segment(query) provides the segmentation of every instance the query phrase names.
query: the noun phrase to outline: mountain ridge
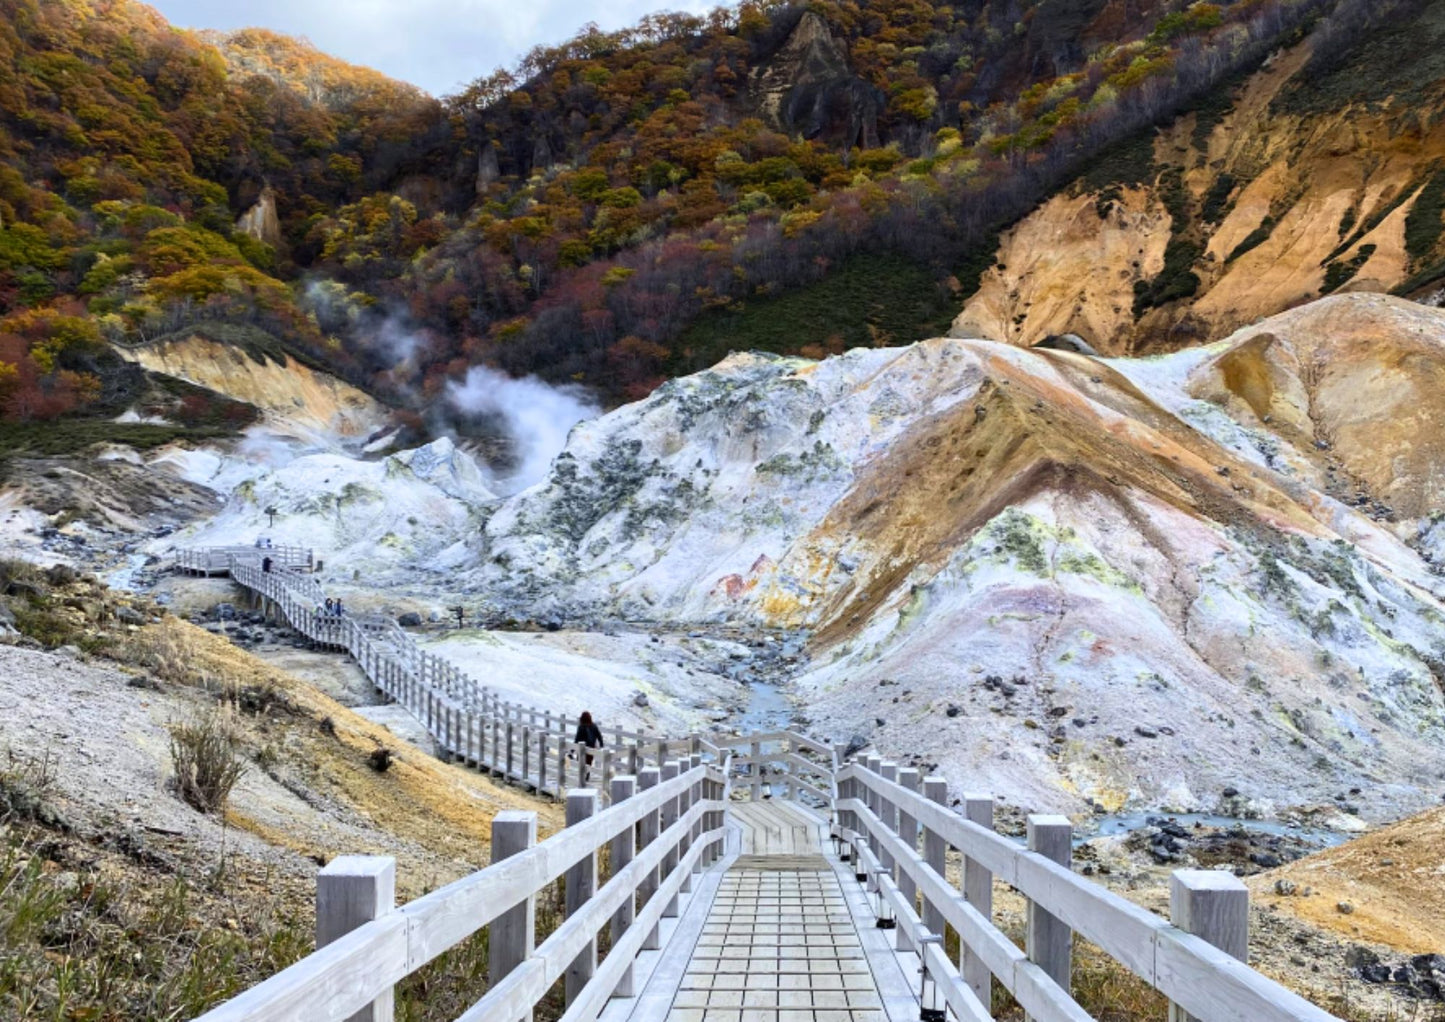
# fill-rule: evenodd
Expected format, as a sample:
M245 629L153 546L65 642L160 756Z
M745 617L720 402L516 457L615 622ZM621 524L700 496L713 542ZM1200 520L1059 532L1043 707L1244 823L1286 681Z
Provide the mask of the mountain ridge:
M0 196L0 326L20 389L65 392L57 407L83 410L100 343L220 319L264 328L390 404L417 415L473 364L589 386L610 403L644 395L668 377L695 368L712 348L694 332L767 316L777 295L799 295L862 260L885 269L881 292L927 291L919 309L967 299L1002 230L1139 133L1192 109L1218 111L1217 89L1248 76L1280 46L1324 46L1352 25L1364 36L1401 18L1352 0L1239 0L1231 4L1060 0L1010 5L999 0L944 7L899 0L863 9L846 0L801 7L745 5L704 16L656 15L615 34L590 29L561 46L532 50L513 71L488 75L444 103L261 29L211 36L178 32L126 0L91 3L75 14L19 0L5 46L18 72L0 103L0 151L12 172ZM1115 303L1170 347L1201 339L1178 303L1193 278L1198 229L1162 212L1191 189L1207 192L1187 208L1230 201L1214 182L1173 186L1168 167L1140 201L1153 222L1120 229L1152 246L1144 289ZM790 321L781 348L838 350L836 318ZM869 325L876 343L901 343L933 330L911 311L900 325ZM1380 277L1357 245L1338 258L1330 279ZM998 306L988 323L1015 319L988 276L969 309ZM972 330L1030 344L1062 324L1043 316L1037 328ZM40 98L54 67L75 75L52 112ZM403 332L411 358L397 359L391 337ZM75 379L56 376L52 350Z

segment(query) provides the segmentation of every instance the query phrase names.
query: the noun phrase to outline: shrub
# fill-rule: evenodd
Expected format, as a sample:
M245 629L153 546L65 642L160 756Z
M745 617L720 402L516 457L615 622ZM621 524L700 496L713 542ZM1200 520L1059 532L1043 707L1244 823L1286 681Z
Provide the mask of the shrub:
M146 671L157 680L184 686L208 686L209 677L195 666L194 652L184 640L181 629L169 623L160 626L141 629L130 638L124 651L124 659Z
M1151 308L1162 306L1174 301L1193 296L1198 290L1200 279L1191 268L1201 253L1200 247L1195 243L1175 236L1166 247L1163 271L1150 282L1138 281L1135 285L1134 317L1138 318Z
M1442 212L1445 208L1445 170L1435 174L1420 191L1418 197L1407 215L1405 226L1405 247L1412 260L1418 261L1430 253L1438 241L1445 226L1442 220Z
M170 750L178 794L189 804L203 813L215 812L223 807L234 785L244 773L244 766L237 754L236 737L229 715L218 709L192 724L173 724L170 728L171 737Z
M65 830L64 820L49 803L55 779L55 762L49 752L38 758L18 754L12 749L6 753L7 762L0 768L0 824L19 822L35 822Z
M1226 258L1226 263L1232 262L1265 242L1270 236L1275 225L1275 219L1271 216L1266 216L1258 227L1239 243Z

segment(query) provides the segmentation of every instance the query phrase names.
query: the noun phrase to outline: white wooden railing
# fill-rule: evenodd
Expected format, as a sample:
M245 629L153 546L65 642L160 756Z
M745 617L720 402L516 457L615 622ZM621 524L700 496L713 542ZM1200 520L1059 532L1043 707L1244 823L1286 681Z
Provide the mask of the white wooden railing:
M919 954L939 1004L959 1020L989 1020L993 978L1038 1022L1082 1022L1091 1018L1070 995L1072 936L1078 933L1171 1000L1171 1020L1262 1022L1328 1022L1332 1016L1247 966L1248 891L1232 873L1181 869L1171 877L1171 919L1167 921L1071 871L1072 828L1067 816L1029 816L1026 844L995 833L991 796L963 794L962 816L950 808L943 778L920 778L918 771L871 757L840 767L835 776L839 796L832 805L832 831L859 879L876 896L881 918L896 928L898 949ZM1021 950L992 920L993 880L1007 882L1028 900L1026 946ZM946 854L950 848L962 855L962 890L947 880ZM958 934L961 955L956 963L944 952L946 930Z
M325 593L307 569L313 563L310 551L297 547L262 548L238 546L178 550L175 564L180 570L209 575L226 573L249 592L267 616L276 615L315 644L348 652L377 689L406 708L431 734L441 755L541 792L561 797L570 787L595 787L608 797L612 777L622 774L635 775L645 766L711 749L700 736L677 739L610 726L606 734L612 744L592 751L574 742L576 718L503 699L449 661L423 649L392 619L378 615L326 614ZM263 571L263 557L272 558L271 571Z
M895 929L898 952L915 956L925 978L924 1019L990 1020L994 980L1037 1022L1083 1022L1091 1017L1071 996L1072 943L1076 932L1170 999L1170 1022L1330 1022L1334 1017L1248 967L1248 890L1233 875L1218 871L1177 871L1171 879L1171 918L1167 921L1071 871L1072 827L1065 816L1030 815L1024 844L994 832L991 796L961 794L962 815L950 807L946 782L874 757L845 764L836 747L790 732L676 738L609 730L621 747L588 753L569 742L567 718L500 699L447 661L425 652L389 618L325 615L306 551L238 547L180 552L182 570L228 574L313 642L348 651L378 688L404 705L434 736L442 754L567 800L567 829L538 845L535 813L503 811L493 822L491 866L396 910L393 903L394 862L383 858L342 856L318 875L317 952L203 1017L204 1022L264 1022L356 1019L390 1022L393 985L482 928L488 929L490 987L457 1022L515 1022L526 1017L557 980L565 977L565 1022L595 1019L611 996L633 996L632 963L639 951L658 947L659 920L675 914L694 873L720 858L728 808L734 798L790 798L825 815L842 859L875 897L880 922ZM1019 948L993 921L992 894L996 878L1016 889L1028 902L1025 948ZM558 877L566 877L567 918L545 941L535 944L535 898ZM609 847L612 876L597 890L597 858ZM961 889L948 880L948 851L961 858ZM610 926L611 950L598 966L597 935ZM957 962L944 949L950 932L959 938ZM261 571L260 558L272 555L272 571Z
M393 986L449 949L486 928L489 972L487 990L457 1022L514 1022L530 1018L533 1009L559 980L564 982L565 1020L594 1020L613 995L633 996L632 965L640 950L658 947L661 920L679 913L679 895L690 890L692 876L721 857L728 794L728 763L703 764L695 757L644 769L637 778L618 776L612 780L612 806L599 813L596 790L574 790L567 795L567 828L537 844L537 814L518 810L498 813L492 824L491 865L397 909L393 904L395 865L391 858L351 856L336 859L318 876L317 952L204 1015L201 1022L335 1022L355 1018L379 1022L392 1018ZM565 920L537 943L536 900L560 877L565 880ZM610 876L598 887L599 852L610 849ZM608 929L611 947L599 965L598 937Z

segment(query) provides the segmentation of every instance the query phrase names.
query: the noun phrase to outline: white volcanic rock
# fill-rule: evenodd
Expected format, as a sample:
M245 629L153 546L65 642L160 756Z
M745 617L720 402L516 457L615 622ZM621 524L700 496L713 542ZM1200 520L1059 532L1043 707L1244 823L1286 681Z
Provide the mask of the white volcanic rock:
M240 481L232 481L226 506L216 517L164 540L165 546L245 544L264 534L276 544L309 547L334 570L359 571L437 569L464 555L466 539L480 527L482 507L496 500L474 459L445 437L422 447L368 462L337 453L306 454ZM276 508L275 528L270 528L266 508Z
M809 631L811 658L795 689L819 734L842 741L862 733L888 754L1035 808L1156 806L1271 812L1328 801L1355 786L1371 791L1360 812L1374 819L1437 800L1445 789L1445 611L1432 558L1442 545L1434 519L1409 517L1430 504L1445 468L1432 432L1430 385L1444 362L1445 316L1348 296L1326 310L1295 311L1207 349L1132 363L965 340L933 340L902 349L860 350L822 362L743 354L576 429L545 482L503 503L486 524L475 582L496 606L514 615L611 615L678 626L721 623ZM1415 397L1406 425L1370 424L1369 407L1389 385ZM1321 364L1341 351L1318 339L1334 320L1348 326L1348 366ZM1373 470L1370 445L1407 475L1406 481ZM1258 388L1260 350L1275 348L1271 367L1272 389ZM1390 507L1352 494L1387 490ZM1371 373L1371 322L1382 367ZM1379 417L1403 417L1396 400Z

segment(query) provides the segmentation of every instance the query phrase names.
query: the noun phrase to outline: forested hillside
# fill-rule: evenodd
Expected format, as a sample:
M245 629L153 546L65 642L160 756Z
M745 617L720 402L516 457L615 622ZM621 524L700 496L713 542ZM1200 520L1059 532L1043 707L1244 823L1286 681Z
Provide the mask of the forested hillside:
M640 397L670 375L710 363L733 346L820 353L941 333L993 259L998 234L1104 154L1250 74L1273 52L1311 36L1333 41L1390 11L1355 0L1255 0L1186 4L1169 0L1009 0L747 3L702 17L657 14L618 34L587 29L561 47L541 48L442 102L264 30L200 35L174 30L150 9L127 0L4 0L0 58L0 392L9 419L47 418L105 404L106 341L135 344L206 323L257 330L401 407L419 408L474 363L586 384L611 401Z

